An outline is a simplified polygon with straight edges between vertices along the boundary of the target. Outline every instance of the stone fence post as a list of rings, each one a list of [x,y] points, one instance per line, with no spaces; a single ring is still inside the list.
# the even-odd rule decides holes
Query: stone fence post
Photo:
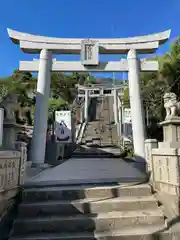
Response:
[[[15,143],[15,147],[19,152],[20,150],[21,155],[20,159],[19,174],[19,185],[22,185],[24,183],[26,170],[27,160],[27,143],[19,141],[16,141]]]
[[[145,156],[147,163],[147,172],[150,173],[150,180],[153,180],[153,171],[154,173],[153,164],[152,153],[152,149],[158,148],[158,141],[155,139],[146,139],[145,142]]]
[[[3,131],[4,117],[4,109],[2,108],[0,108],[0,147],[2,147],[3,141]]]
[[[158,142],[158,148],[152,149],[152,166],[153,178],[151,184],[156,192],[157,192],[157,196],[160,196],[160,200],[164,206],[168,207],[169,214],[171,212],[171,217],[175,218],[180,215],[180,157],[180,117],[174,116],[175,117],[168,118],[163,122],[159,123],[163,128],[163,142]],[[167,201],[168,198],[168,203]]]
[[[3,191],[8,191],[13,189],[17,189],[19,186],[18,181],[19,175],[20,157],[20,153],[19,151],[1,150],[0,153],[0,202],[5,196],[6,195],[2,196]],[[16,190],[15,191],[16,193]]]

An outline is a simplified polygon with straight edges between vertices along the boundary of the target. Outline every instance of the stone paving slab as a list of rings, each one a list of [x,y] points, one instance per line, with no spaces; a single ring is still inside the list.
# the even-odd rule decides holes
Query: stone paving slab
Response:
[[[112,158],[92,158],[87,159],[77,158],[73,159],[73,158],[55,167],[47,169],[35,176],[27,179],[25,185],[32,185],[30,184],[36,185],[69,184],[80,184],[97,183],[120,182],[124,183],[131,182],[141,182],[147,180],[147,175],[138,168],[136,164],[126,162],[122,159]]]

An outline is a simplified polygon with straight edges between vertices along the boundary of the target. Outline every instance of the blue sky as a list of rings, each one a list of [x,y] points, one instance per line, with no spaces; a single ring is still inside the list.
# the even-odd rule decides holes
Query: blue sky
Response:
[[[7,28],[11,28],[19,31],[41,35],[45,36],[82,38],[91,37],[99,38],[122,37],[127,37],[148,34],[163,31],[168,29],[172,29],[171,38],[173,40],[176,36],[180,36],[180,0],[94,0],[23,0],[1,0],[0,17],[0,77],[10,75],[15,68],[18,68],[19,60],[32,60],[35,56],[22,53],[18,46],[14,44],[8,39]],[[168,50],[170,41],[158,50],[157,54],[162,54]],[[65,58],[60,55],[57,59],[75,60],[76,57],[65,56]],[[112,59],[117,60],[121,56],[112,56]]]

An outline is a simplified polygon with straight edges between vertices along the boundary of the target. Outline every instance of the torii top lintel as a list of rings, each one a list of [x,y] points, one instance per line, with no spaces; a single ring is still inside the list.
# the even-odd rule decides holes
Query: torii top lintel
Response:
[[[19,44],[21,49],[25,52],[30,53],[39,53],[43,49],[50,49],[53,53],[74,54],[79,54],[81,50],[81,44],[84,39],[76,38],[62,38],[48,37],[35,35],[24,33],[9,29],[8,29],[8,34],[10,38],[15,44]],[[103,54],[121,54],[127,53],[131,48],[136,49],[138,53],[150,53],[155,52],[159,45],[163,43],[168,40],[169,36],[170,36],[171,30],[166,31],[149,35],[132,37],[126,38],[106,38],[92,39],[98,42],[99,46],[99,52]]]

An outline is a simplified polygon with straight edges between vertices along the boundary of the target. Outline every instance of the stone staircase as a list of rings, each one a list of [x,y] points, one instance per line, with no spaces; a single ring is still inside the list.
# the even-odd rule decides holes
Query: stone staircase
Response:
[[[152,194],[150,186],[147,184],[133,185],[135,186],[125,185],[123,186],[115,184],[104,185],[92,185],[71,186],[34,187],[25,188],[22,193],[22,201],[19,206],[18,215],[14,222],[9,240],[86,240],[93,240],[97,239],[102,240],[143,240],[159,239],[154,237],[156,232],[165,228],[165,223],[163,214],[160,209],[156,200]]]
[[[119,142],[119,138],[117,132],[117,127],[114,123],[113,103],[113,99],[109,97],[103,99],[97,98],[96,101],[96,118],[90,122],[88,122],[82,141],[82,145],[83,144],[90,146],[92,145],[107,146],[118,146]]]
[[[94,148],[85,148],[80,146],[79,145],[73,153],[71,157],[74,158],[84,158],[82,159],[96,158],[100,157],[101,158],[113,158],[118,157],[119,159],[120,155],[120,151],[116,151],[118,150],[116,148],[113,152],[112,150],[110,151],[105,151],[105,149],[101,148],[102,149]]]

